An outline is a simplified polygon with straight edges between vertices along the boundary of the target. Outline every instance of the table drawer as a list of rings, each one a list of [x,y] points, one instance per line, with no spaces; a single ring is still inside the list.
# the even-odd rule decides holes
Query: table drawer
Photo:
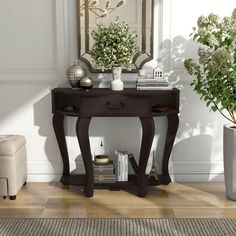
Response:
[[[137,97],[133,96],[113,95],[108,96],[104,95],[106,96],[90,97],[83,97],[80,101],[80,106],[79,110],[80,116],[84,117],[91,116],[128,116],[126,117],[133,116],[146,116],[150,115],[151,111],[150,101],[149,97]]]

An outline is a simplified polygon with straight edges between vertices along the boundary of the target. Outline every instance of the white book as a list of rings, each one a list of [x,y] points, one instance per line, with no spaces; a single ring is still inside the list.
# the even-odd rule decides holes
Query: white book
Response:
[[[121,181],[121,165],[120,154],[118,154],[117,168],[117,181]]]
[[[125,153],[121,152],[121,181],[126,181],[124,180],[125,178],[125,174],[124,171],[125,173],[124,160],[125,162],[124,154]]]
[[[128,153],[126,152],[124,152],[123,156],[124,154],[124,181],[128,181]]]
[[[137,90],[172,90],[172,86],[164,87],[157,87],[159,86],[152,87],[154,86],[150,87],[146,86],[148,87],[137,87]]]
[[[116,168],[116,177],[117,181],[121,181],[122,176],[121,173],[122,173],[121,170],[121,154],[119,150],[116,150],[115,153],[117,158],[117,162],[115,163],[117,163]]]
[[[116,175],[117,173],[116,177],[117,181],[122,182],[128,181],[128,153],[123,151],[119,151],[117,149],[115,153],[117,157],[117,158]]]
[[[167,82],[168,83],[167,79],[162,78],[164,79],[156,78],[149,79],[141,77],[139,78],[138,76],[137,82],[144,83],[148,82],[146,83],[151,82],[151,83],[156,82]]]
[[[137,87],[169,87],[170,85],[170,84],[163,82],[165,83],[137,83]]]

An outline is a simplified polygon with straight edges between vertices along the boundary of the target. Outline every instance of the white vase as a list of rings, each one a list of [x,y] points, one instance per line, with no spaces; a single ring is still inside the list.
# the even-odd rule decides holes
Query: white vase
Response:
[[[113,81],[111,83],[111,89],[115,91],[119,91],[123,90],[124,86],[124,84],[122,80],[121,81],[121,76],[122,68],[120,67],[113,67],[112,69]]]
[[[231,199],[232,200],[236,200],[236,144],[236,128],[231,126],[232,125],[225,125],[224,128],[224,146],[223,144],[224,150],[224,170],[225,182],[226,194],[227,198]]]

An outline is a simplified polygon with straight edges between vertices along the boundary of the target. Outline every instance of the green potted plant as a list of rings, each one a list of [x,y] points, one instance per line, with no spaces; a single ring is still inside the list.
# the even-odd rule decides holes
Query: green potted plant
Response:
[[[92,31],[92,37],[94,41],[94,44],[90,53],[95,63],[98,68],[107,69],[112,69],[113,76],[113,80],[111,84],[112,90],[123,90],[123,82],[121,81],[121,77],[122,67],[129,69],[131,68],[133,56],[137,52],[136,47],[136,34],[131,32],[127,23],[123,22],[118,22],[118,20],[111,23],[107,26],[99,24],[97,30]]]
[[[218,111],[231,123],[224,126],[224,169],[226,192],[227,197],[231,199],[236,200],[236,173],[236,113],[236,33],[236,9],[234,9],[231,17],[225,17],[221,20],[216,14],[210,14],[206,17],[202,16],[199,17],[197,23],[197,27],[193,28],[193,39],[199,44],[198,59],[186,59],[184,63],[189,74],[194,76],[194,80],[191,84],[196,92],[197,92],[210,108],[213,111]]]

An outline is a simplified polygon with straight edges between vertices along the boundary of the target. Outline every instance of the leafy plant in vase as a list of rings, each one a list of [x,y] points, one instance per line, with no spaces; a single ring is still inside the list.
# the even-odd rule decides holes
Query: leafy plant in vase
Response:
[[[226,190],[226,194],[228,198],[236,200],[236,173],[236,103],[236,8],[230,17],[225,17],[221,20],[216,14],[210,14],[206,17],[202,16],[198,17],[197,26],[192,34],[195,41],[200,44],[198,51],[199,59],[186,59],[184,63],[189,74],[195,77],[191,84],[196,92],[201,95],[201,97],[211,109],[213,111],[219,111],[231,124],[224,125],[224,169]]]
[[[97,30],[92,31],[92,37],[94,40],[94,44],[90,53],[97,67],[103,69],[103,70],[112,69],[113,79],[111,83],[111,90],[123,90],[123,83],[121,77],[122,67],[127,69],[131,69],[132,61],[134,55],[137,51],[136,46],[136,34],[131,32],[127,23],[123,22],[119,22],[117,20],[111,23],[107,26],[99,24]]]

